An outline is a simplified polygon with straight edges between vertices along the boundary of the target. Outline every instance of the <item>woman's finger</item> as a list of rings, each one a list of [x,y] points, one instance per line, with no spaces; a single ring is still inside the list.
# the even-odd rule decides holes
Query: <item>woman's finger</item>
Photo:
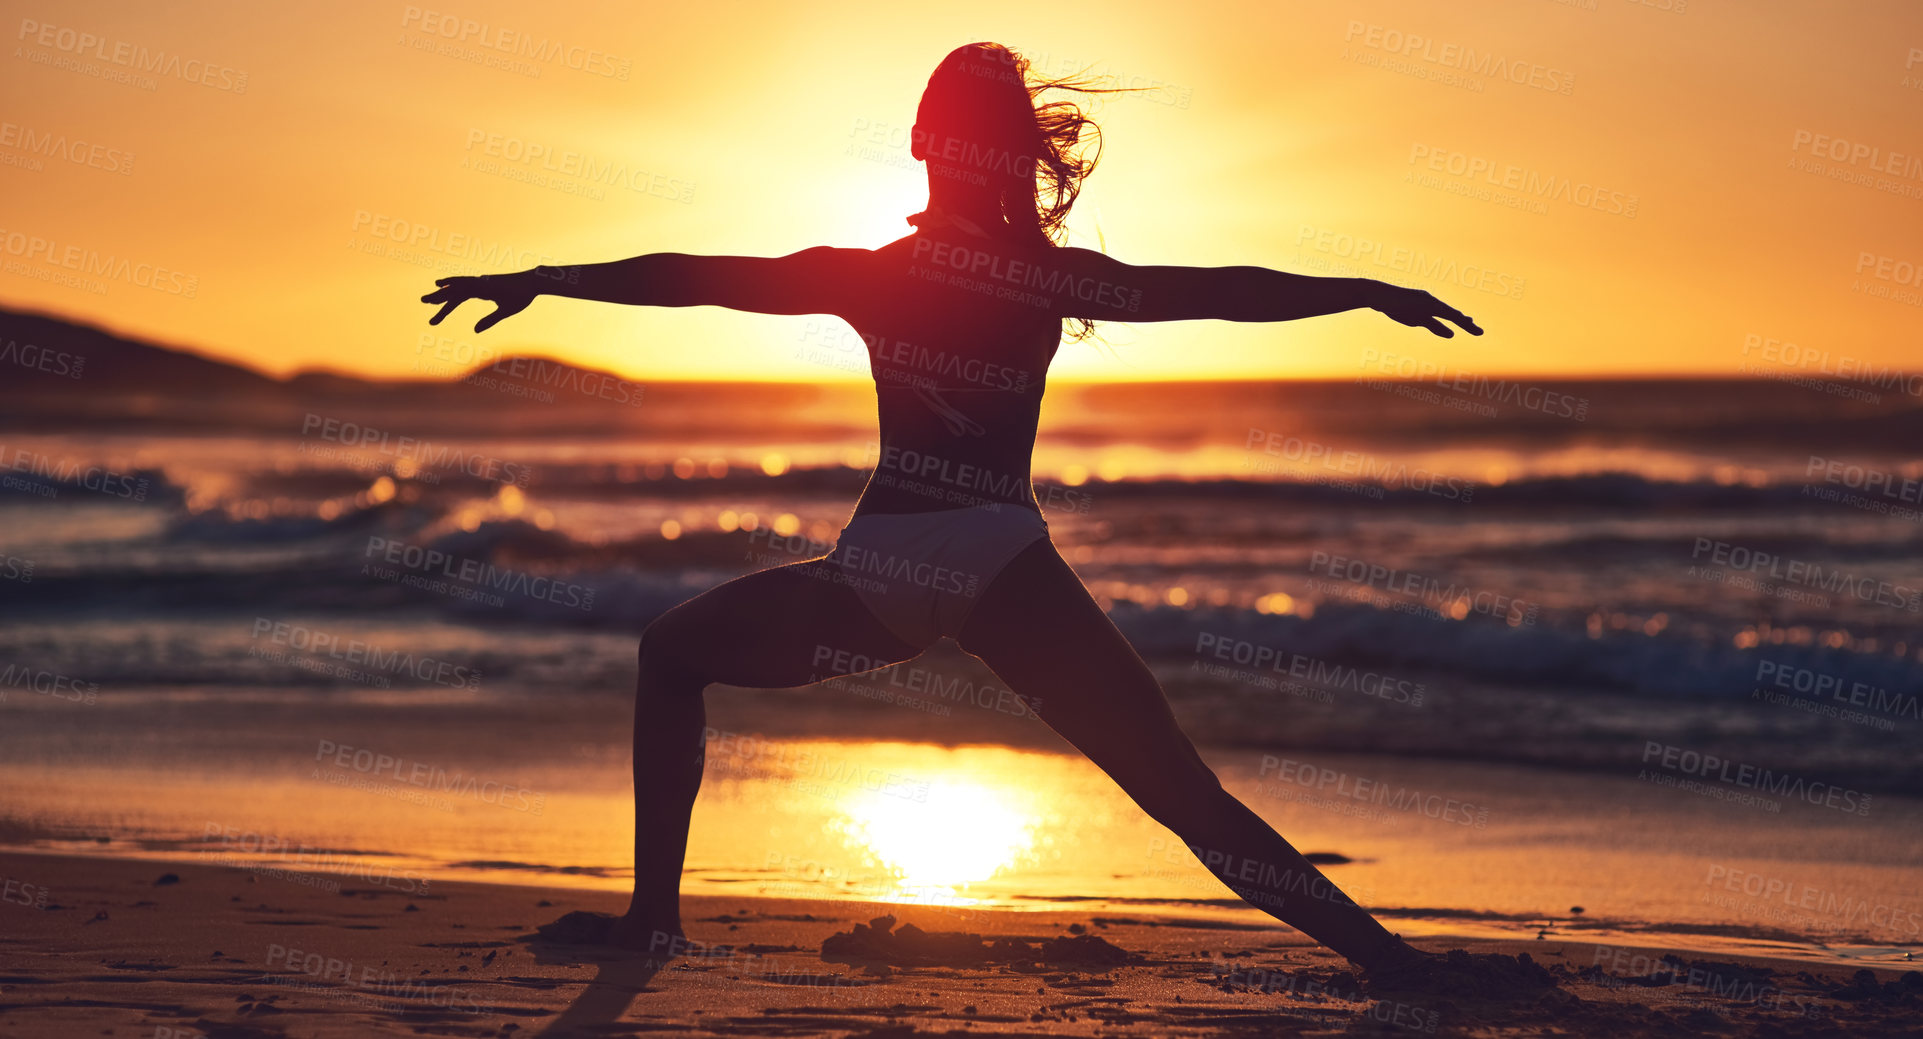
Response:
[[[1440,309],[1440,316],[1449,320],[1473,334],[1481,335],[1482,331],[1469,316],[1454,308],[1443,304]]]
[[[449,314],[456,309],[461,301],[457,300],[449,300],[429,321],[429,325],[437,325]]]
[[[484,332],[506,318],[524,310],[529,305],[527,301],[516,300],[510,303],[497,303],[495,310],[478,321],[475,328],[476,333]]]

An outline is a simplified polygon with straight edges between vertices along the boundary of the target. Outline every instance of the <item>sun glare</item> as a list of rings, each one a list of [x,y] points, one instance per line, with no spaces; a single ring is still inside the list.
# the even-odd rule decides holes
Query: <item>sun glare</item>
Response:
[[[847,229],[847,238],[823,244],[857,248],[879,248],[910,234],[914,229],[905,218],[921,211],[928,204],[926,180],[917,164],[912,174],[905,170],[890,170],[887,176],[860,178],[854,193],[840,197],[843,216],[840,224]]]
[[[968,888],[1015,864],[1034,847],[1039,817],[1020,804],[1013,792],[969,779],[938,780],[927,789],[925,801],[915,798],[916,791],[862,791],[841,805],[841,816],[831,825],[855,848],[895,875],[896,897],[905,902],[969,903]]]

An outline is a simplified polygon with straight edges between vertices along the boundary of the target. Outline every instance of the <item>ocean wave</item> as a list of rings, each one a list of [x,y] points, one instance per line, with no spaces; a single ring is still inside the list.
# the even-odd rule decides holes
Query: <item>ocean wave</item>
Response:
[[[1263,615],[1252,611],[1192,610],[1118,605],[1110,615],[1145,657],[1239,665],[1235,657],[1270,650],[1262,659],[1285,668],[1295,659],[1406,676],[1420,673],[1486,684],[1621,691],[1715,699],[1745,698],[1789,672],[1799,683],[1850,690],[1857,685],[1892,692],[1923,688],[1923,667],[1913,659],[1813,645],[1772,645],[1742,648],[1678,634],[1611,632],[1592,638],[1587,632],[1528,625],[1514,627],[1480,618],[1452,621],[1352,604],[1322,603],[1311,617]],[[1223,645],[1238,647],[1225,659],[1218,652]]]
[[[135,469],[123,471],[100,465],[83,465],[64,459],[45,458],[42,466],[7,472],[0,476],[0,502],[85,502],[89,504],[124,504],[138,506],[178,507],[185,501],[185,488],[173,482],[160,469]]]
[[[1193,477],[1090,477],[1073,488],[1100,499],[1162,499],[1188,497],[1276,500],[1303,504],[1352,505],[1362,503],[1409,506],[1604,507],[1631,510],[1726,510],[1756,508],[1834,508],[1808,492],[1828,485],[1779,472],[1762,483],[1664,479],[1628,471],[1531,476],[1496,482],[1410,464],[1381,462],[1372,469],[1287,470],[1270,475],[1204,475]],[[668,466],[598,463],[537,464],[523,490],[532,498],[558,500],[721,500],[844,497],[854,501],[872,470],[848,466],[799,466],[775,475],[737,464],[716,477],[703,470],[683,479]],[[317,500],[353,493],[385,474],[398,481],[417,502],[446,502],[495,496],[501,484],[454,473],[443,479],[404,477],[352,467],[316,467],[292,473],[251,473],[243,483],[248,494]],[[1062,481],[1045,471],[1036,475],[1036,484],[1054,486]]]
[[[249,543],[261,544],[305,541],[371,529],[401,530],[421,530],[445,514],[444,508],[394,501],[379,504],[347,508],[328,518],[315,511],[259,517],[239,516],[222,509],[210,509],[196,513],[184,513],[170,522],[164,536],[170,542]]]

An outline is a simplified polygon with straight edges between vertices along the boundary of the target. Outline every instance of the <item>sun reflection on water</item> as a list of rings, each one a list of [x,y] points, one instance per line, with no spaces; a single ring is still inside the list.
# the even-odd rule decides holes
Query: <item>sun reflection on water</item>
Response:
[[[923,790],[926,799],[864,789],[843,800],[829,826],[854,850],[894,879],[892,898],[910,903],[973,904],[968,889],[1023,861],[1033,852],[1041,819],[1021,791],[963,776],[936,780]]]

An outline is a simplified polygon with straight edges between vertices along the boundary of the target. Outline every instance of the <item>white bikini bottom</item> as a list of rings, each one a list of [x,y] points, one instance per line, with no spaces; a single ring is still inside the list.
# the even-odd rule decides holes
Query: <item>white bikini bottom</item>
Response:
[[[855,516],[842,531],[835,548],[825,560],[838,580],[854,589],[876,618],[903,641],[923,649],[943,636],[958,637],[978,598],[1006,564],[1029,545],[1048,536],[1047,524],[1039,512],[1019,505],[989,504],[968,508],[905,514],[863,514]]]

